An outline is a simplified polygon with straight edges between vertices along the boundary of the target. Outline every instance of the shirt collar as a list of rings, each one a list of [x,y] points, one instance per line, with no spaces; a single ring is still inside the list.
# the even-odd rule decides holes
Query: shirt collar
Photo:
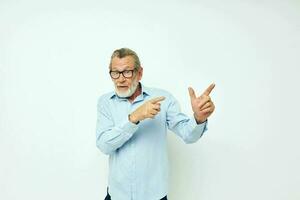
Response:
[[[142,98],[146,97],[143,95],[149,95],[147,96],[151,95],[151,92],[149,88],[145,86],[140,82],[139,81],[139,85],[140,85],[142,90],[141,94],[143,94],[142,97]],[[127,100],[127,97],[120,97],[116,94],[115,90],[114,93],[113,91],[110,97],[110,99],[117,98],[121,100]],[[140,94],[137,98],[140,96],[141,96]]]

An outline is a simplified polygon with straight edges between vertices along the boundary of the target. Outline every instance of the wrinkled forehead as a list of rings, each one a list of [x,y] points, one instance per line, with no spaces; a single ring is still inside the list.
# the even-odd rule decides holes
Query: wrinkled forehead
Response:
[[[116,57],[115,56],[112,60],[111,65],[111,70],[114,71],[118,71],[129,70],[134,69],[134,64],[135,64],[134,60],[132,56],[127,56],[122,58]]]

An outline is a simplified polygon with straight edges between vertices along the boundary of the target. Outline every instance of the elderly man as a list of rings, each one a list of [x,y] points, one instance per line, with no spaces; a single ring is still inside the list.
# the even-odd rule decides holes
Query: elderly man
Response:
[[[194,113],[192,119],[180,111],[180,107],[176,99],[167,91],[160,89],[147,87],[140,82],[142,78],[143,72],[139,59],[136,53],[130,49],[126,48],[122,48],[114,51],[111,57],[109,69],[109,73],[114,84],[115,88],[114,92],[107,93],[99,97],[97,107],[96,146],[105,154],[109,155],[109,171],[107,193],[105,200],[111,199],[116,200],[152,200],[167,199],[168,187],[168,165],[167,142],[167,129],[172,131],[184,140],[185,143],[194,143],[201,137],[206,130],[207,123],[207,119],[213,112],[215,107],[209,95],[215,85],[211,84],[204,92],[201,96],[197,98],[193,89],[188,87],[192,109]]]

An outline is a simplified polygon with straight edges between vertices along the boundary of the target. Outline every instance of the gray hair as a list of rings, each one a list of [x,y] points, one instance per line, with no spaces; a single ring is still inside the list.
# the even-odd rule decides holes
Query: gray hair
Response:
[[[139,58],[135,51],[132,50],[128,48],[119,48],[121,49],[116,49],[113,53],[111,57],[109,68],[110,70],[112,66],[112,60],[114,57],[123,58],[127,56],[131,56],[134,60],[134,67],[136,70],[140,68],[141,68],[141,66]]]

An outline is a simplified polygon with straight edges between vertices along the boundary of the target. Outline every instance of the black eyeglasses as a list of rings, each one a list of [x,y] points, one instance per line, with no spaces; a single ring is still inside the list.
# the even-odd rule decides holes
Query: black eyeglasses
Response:
[[[120,76],[120,74],[124,75],[122,76],[126,78],[131,78],[136,70],[137,69],[134,69],[132,70],[116,71],[114,71],[110,70],[109,73],[111,77],[111,78],[116,79],[118,79]]]

